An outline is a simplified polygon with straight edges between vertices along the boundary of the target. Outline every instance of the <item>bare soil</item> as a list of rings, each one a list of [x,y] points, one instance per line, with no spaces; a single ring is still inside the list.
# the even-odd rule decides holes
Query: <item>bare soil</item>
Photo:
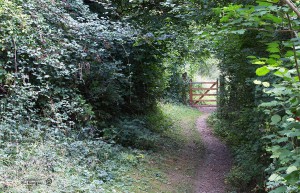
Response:
[[[232,165],[232,158],[229,150],[223,142],[215,136],[213,134],[211,128],[208,127],[206,121],[207,118],[211,112],[215,111],[215,108],[209,107],[202,107],[198,109],[204,114],[197,120],[197,127],[200,133],[204,149],[202,158],[199,161],[199,169],[198,167],[195,183],[195,193],[225,193],[226,191],[225,176],[229,171]]]

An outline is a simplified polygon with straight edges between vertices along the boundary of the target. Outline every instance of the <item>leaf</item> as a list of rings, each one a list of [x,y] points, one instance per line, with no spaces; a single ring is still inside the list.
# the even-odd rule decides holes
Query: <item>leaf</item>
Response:
[[[270,181],[277,181],[283,179],[282,177],[275,173],[276,174],[272,174],[268,179]]]
[[[278,66],[277,62],[278,61],[272,58],[269,58],[266,62],[270,65],[274,66]]]
[[[289,166],[286,171],[287,174],[289,174],[295,171],[297,171],[297,167],[292,165],[293,166]]]
[[[255,56],[247,56],[248,59],[257,59],[257,57]]]
[[[272,101],[268,102],[265,102],[260,104],[261,107],[273,107],[278,105],[280,103],[277,101]]]
[[[270,87],[270,83],[268,82],[262,82],[262,85],[265,87]]]
[[[297,169],[293,171],[286,176],[285,175],[285,180],[287,180],[289,184],[294,185],[296,185],[298,183],[299,179],[299,175],[300,175],[298,170]]]
[[[274,75],[279,77],[283,77],[284,74],[282,72],[278,71],[277,70],[274,74]]]
[[[300,122],[293,122],[287,125],[287,129],[293,129],[291,128],[300,129]]]
[[[253,64],[264,65],[266,63],[263,61],[257,61],[253,62]]]
[[[270,193],[285,193],[286,191],[286,187],[282,186],[277,188],[276,189],[269,192]]]
[[[229,20],[229,16],[225,16],[221,18],[220,21],[221,22],[228,22]]]
[[[260,85],[262,82],[258,80],[254,80],[254,82],[253,80],[254,84]]]
[[[239,30],[233,31],[234,34],[240,34],[240,35],[244,34],[246,30],[244,29]]]
[[[267,135],[262,138],[269,139],[276,138],[278,136],[274,134],[269,134],[271,135]]]
[[[287,137],[282,137],[278,139],[277,138],[276,143],[280,143],[289,141],[289,138]]]
[[[273,54],[268,57],[272,58],[279,59],[281,58],[280,55],[276,54]]]
[[[271,47],[267,49],[268,52],[273,53],[279,53],[280,52],[279,48],[273,47]]]
[[[292,51],[287,51],[285,55],[285,57],[289,57],[294,56],[294,52]]]
[[[268,43],[267,44],[269,48],[278,48],[279,47],[279,43],[275,41],[274,42]]]
[[[257,1],[258,5],[261,6],[270,6],[274,4],[268,2],[262,1]]]
[[[298,130],[294,131],[285,132],[285,135],[288,137],[299,137],[300,135],[300,131]]]
[[[278,24],[282,22],[282,18],[277,17],[271,14],[268,14],[264,16],[265,19],[269,19],[269,20],[273,21],[273,22]]]
[[[271,53],[279,53],[280,52],[279,47],[279,43],[277,42],[272,42],[267,44],[268,46],[268,47],[267,51]]]
[[[275,124],[279,123],[281,120],[281,116],[280,116],[276,114],[275,116],[274,114],[271,118],[272,123]]]
[[[263,76],[269,73],[270,71],[266,66],[262,66],[264,67],[261,67],[256,70],[256,74],[259,76]]]
[[[0,75],[5,75],[6,73],[6,71],[5,70],[0,68]]]

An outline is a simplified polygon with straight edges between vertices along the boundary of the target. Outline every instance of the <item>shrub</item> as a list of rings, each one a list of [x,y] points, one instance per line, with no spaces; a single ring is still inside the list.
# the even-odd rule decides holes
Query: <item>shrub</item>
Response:
[[[125,119],[121,121],[115,126],[113,126],[110,128],[104,129],[104,139],[112,140],[116,142],[125,146],[129,146],[141,149],[148,149],[155,146],[155,145],[158,141],[160,138],[159,134],[157,134],[149,130],[146,126],[145,122],[139,119],[127,120],[129,119]]]

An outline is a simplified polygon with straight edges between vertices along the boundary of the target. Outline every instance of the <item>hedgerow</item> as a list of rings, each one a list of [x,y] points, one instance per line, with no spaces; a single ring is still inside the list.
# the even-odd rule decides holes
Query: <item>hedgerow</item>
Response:
[[[298,43],[299,2],[295,4],[290,1],[283,1],[271,0],[269,1],[258,1],[252,5],[231,5],[216,10],[221,15],[222,30],[221,34],[234,39],[234,43],[227,44],[223,62],[220,67],[223,74],[221,85],[220,108],[219,117],[222,121],[218,128],[221,132],[226,130],[226,136],[229,141],[234,143],[237,160],[237,164],[242,169],[234,168],[233,173],[230,177],[233,182],[235,178],[248,180],[248,184],[252,180],[257,180],[253,186],[255,191],[279,192],[299,192],[299,123],[299,98],[298,94],[299,86]],[[255,177],[254,171],[260,172],[259,178]],[[237,47],[229,47],[233,50],[228,50],[228,46],[237,45]],[[249,170],[244,169],[245,164]],[[243,44],[235,44],[239,41]]]

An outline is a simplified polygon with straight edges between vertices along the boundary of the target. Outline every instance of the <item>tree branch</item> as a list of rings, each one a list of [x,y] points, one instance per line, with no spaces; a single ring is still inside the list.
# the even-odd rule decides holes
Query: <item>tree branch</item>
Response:
[[[297,14],[298,18],[300,18],[300,12],[295,4],[290,0],[282,0],[282,2],[286,4]]]
[[[295,65],[297,72],[297,74],[300,82],[300,75],[299,66],[297,58],[297,56],[296,48],[293,42],[293,50]],[[287,16],[289,23],[289,27],[292,31],[292,27],[291,20],[289,14],[287,14]],[[292,38],[296,36],[297,34],[295,32],[291,32],[291,36]]]
[[[257,31],[270,32],[283,32],[281,33],[286,32],[294,32],[292,33],[296,32],[300,32],[300,30],[296,30],[286,29],[270,30],[265,29],[261,28],[244,28],[247,30]]]
[[[13,45],[14,49],[14,59],[15,73],[19,72],[18,71],[17,56],[17,49],[16,42],[14,38],[12,38]]]

